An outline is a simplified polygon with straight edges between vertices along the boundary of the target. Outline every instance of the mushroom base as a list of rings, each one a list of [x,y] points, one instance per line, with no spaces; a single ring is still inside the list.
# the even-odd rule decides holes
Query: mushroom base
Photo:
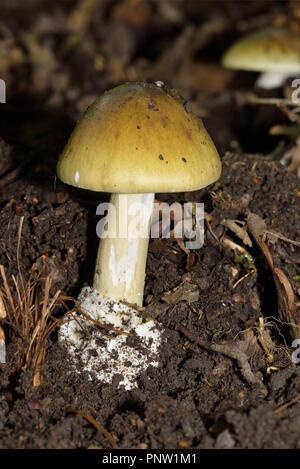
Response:
[[[265,73],[261,73],[256,82],[255,85],[260,88],[265,89],[272,89],[277,88],[283,85],[287,79],[288,78],[292,76],[297,76],[290,73],[280,72],[263,72]]]
[[[159,350],[162,340],[163,329],[153,320],[143,320],[133,308],[117,302],[110,298],[101,297],[94,289],[85,286],[79,295],[78,300],[83,312],[103,325],[116,329],[121,332],[115,332],[108,329],[102,329],[79,313],[74,313],[73,318],[61,326],[59,336],[60,343],[68,349],[74,369],[74,371],[85,370],[89,375],[91,380],[107,383],[118,382],[118,386],[129,390],[138,386],[137,379],[140,374],[146,371],[149,366],[157,367],[159,363]]]

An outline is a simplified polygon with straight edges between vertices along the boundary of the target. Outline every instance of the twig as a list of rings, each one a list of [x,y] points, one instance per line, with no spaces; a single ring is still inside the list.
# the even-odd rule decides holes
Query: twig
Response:
[[[292,240],[286,237],[280,233],[278,233],[272,230],[264,230],[264,233],[268,234],[272,235],[271,236],[286,242],[300,247],[300,242]]]
[[[75,300],[73,298],[67,297],[61,297],[60,301],[66,309],[68,309],[68,314],[70,314],[74,312],[77,313],[81,315],[86,319],[90,321],[94,324],[104,329],[117,333],[129,336],[133,336],[133,334],[128,332],[119,330],[112,327],[104,324],[98,321],[87,314],[83,312],[81,305]],[[69,310],[66,304],[64,300],[70,300],[74,301],[77,306],[71,310]],[[72,319],[74,319],[78,324],[80,327],[80,324],[73,315]],[[70,321],[71,319],[67,320]]]
[[[217,242],[219,244],[220,244],[220,240],[219,239],[213,231],[210,223],[209,216],[206,212],[205,214],[205,218],[204,219],[207,225],[207,227],[210,233]]]
[[[105,329],[116,333],[125,335],[129,336],[133,336],[133,334],[128,332],[119,330],[112,327],[104,324],[98,321],[87,314],[85,313],[84,313],[81,309],[80,314],[93,323],[99,326],[100,327]]]
[[[11,183],[20,175],[24,168],[24,167],[21,166],[14,169],[2,177],[1,176],[0,183],[0,188],[5,187],[5,186],[10,184]]]
[[[283,105],[298,106],[299,108],[299,103],[296,103],[289,99],[277,98],[261,98],[255,95],[251,94],[248,97],[249,102],[261,104],[274,105],[280,106]]]
[[[109,432],[98,422],[91,416],[82,412],[82,411],[75,409],[70,407],[66,410],[69,412],[74,413],[80,416],[86,420],[90,423],[101,433],[108,439],[111,444],[113,448],[116,448],[116,443],[115,438],[111,436]]]
[[[179,326],[175,329],[181,333],[189,340],[194,342],[198,345],[206,350],[213,351],[220,353],[224,355],[237,361],[240,368],[241,372],[245,379],[249,384],[258,386],[263,396],[267,395],[267,391],[261,380],[255,376],[251,369],[246,353],[242,351],[239,347],[234,344],[220,344],[210,343],[202,340],[190,334],[184,326]]]
[[[243,276],[235,282],[235,283],[232,287],[233,290],[246,278],[250,275],[250,272],[249,272]]]
[[[285,404],[281,406],[273,411],[274,414],[278,414],[295,403],[300,400],[300,393],[299,395],[289,401]]]

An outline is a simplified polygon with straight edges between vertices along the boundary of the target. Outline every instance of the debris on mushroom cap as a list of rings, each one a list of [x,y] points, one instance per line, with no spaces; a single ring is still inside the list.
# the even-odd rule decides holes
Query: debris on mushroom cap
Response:
[[[221,162],[215,146],[199,118],[187,109],[179,95],[168,88],[149,83],[126,83],[107,92],[93,103],[74,130],[60,158],[57,169],[58,177],[65,182],[75,186],[79,185],[78,175],[80,174],[80,187],[96,191],[124,193],[187,191],[197,190],[210,184],[219,178],[221,171]],[[158,157],[163,154],[163,161]]]
[[[226,51],[222,59],[222,64],[227,68],[261,72],[272,72],[295,73],[300,73],[300,34],[286,28],[265,28],[247,35],[236,42]]]

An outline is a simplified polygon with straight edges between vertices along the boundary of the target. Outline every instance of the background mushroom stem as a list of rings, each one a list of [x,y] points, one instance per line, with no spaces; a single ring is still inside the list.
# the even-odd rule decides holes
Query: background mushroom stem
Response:
[[[94,277],[93,288],[102,296],[112,298],[117,301],[124,301],[142,306],[143,300],[146,262],[149,240],[151,215],[153,210],[154,193],[138,194],[112,194],[106,219],[102,232],[97,257]]]
[[[279,87],[283,85],[287,79],[291,76],[295,76],[290,73],[280,72],[263,72],[265,73],[261,73],[256,82],[256,86],[257,86],[264,89],[271,89]]]

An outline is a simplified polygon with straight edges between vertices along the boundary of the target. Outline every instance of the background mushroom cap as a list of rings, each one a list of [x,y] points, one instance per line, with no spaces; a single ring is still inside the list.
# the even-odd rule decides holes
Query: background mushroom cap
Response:
[[[267,28],[249,34],[236,42],[227,50],[222,59],[223,66],[227,68],[244,70],[262,72],[300,73],[300,35],[297,33],[288,29],[280,28]]]
[[[107,92],[91,105],[75,128],[60,157],[57,167],[57,175],[63,182],[78,187],[96,191],[124,193],[169,192],[191,191],[205,187],[219,178],[221,171],[221,162],[215,146],[199,118],[193,112],[188,112],[183,101],[175,91],[165,92],[161,87],[147,83],[126,83]]]

